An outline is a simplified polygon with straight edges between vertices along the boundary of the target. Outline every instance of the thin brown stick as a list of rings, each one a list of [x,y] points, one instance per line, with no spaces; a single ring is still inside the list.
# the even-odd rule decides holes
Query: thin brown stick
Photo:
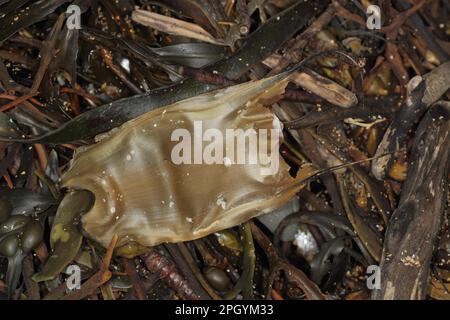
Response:
[[[133,286],[133,290],[136,298],[139,300],[146,300],[146,294],[145,289],[141,280],[139,277],[138,273],[136,272],[135,265],[134,261],[131,259],[123,258],[122,260],[125,271],[129,278]]]
[[[34,147],[38,156],[39,164],[42,171],[45,171],[46,168],[48,163],[48,157],[44,147],[42,144],[35,144]]]
[[[7,183],[9,189],[13,189],[14,187],[13,183],[10,176],[8,172],[7,171],[5,175],[3,175],[3,177]]]
[[[39,67],[37,71],[33,80],[33,84],[31,88],[31,92],[37,92],[45,75],[47,71],[48,67],[54,58],[55,48],[57,40],[65,19],[65,14],[61,14],[58,18],[53,29],[53,32],[49,40],[42,43],[42,48],[40,54],[41,58]]]
[[[100,50],[100,54],[102,58],[105,63],[116,76],[133,92],[137,94],[141,94],[143,91],[136,86],[131,80],[129,80],[122,68],[114,64],[113,59],[112,53],[108,50],[104,48],[103,48],[101,49]]]
[[[7,94],[0,94],[0,99],[5,99],[13,101],[17,99],[17,97],[13,95]],[[38,100],[34,98],[30,98],[29,101],[38,106],[42,107],[44,105],[38,101]]]
[[[407,10],[397,14],[391,24],[387,26],[381,28],[380,31],[386,33],[390,33],[394,31],[394,30],[398,30],[410,17],[424,6],[428,0],[421,0],[413,6]]]
[[[27,294],[29,300],[40,300],[40,294],[39,287],[38,283],[37,283],[31,279],[31,277],[34,273],[33,259],[32,255],[29,254],[24,258],[23,263],[23,276]]]
[[[37,95],[39,93],[35,92],[30,92],[32,93],[26,94],[12,101],[1,107],[0,108],[0,112],[4,112],[9,110],[20,104],[29,99]]]
[[[100,106],[102,103],[99,99],[85,91],[80,87],[76,89],[71,88],[67,87],[64,87],[60,89],[61,94],[62,93],[71,93],[84,97],[84,98],[89,100],[97,106]]]
[[[270,71],[268,75],[273,75],[277,74],[287,67],[288,65],[296,63],[301,60],[301,54],[299,51],[305,46],[309,39],[313,37],[319,32],[335,17],[338,6],[337,7],[337,2],[332,2],[324,12],[301,34],[294,40],[294,44],[288,49],[286,51],[278,62],[278,64],[273,66],[272,70]]]

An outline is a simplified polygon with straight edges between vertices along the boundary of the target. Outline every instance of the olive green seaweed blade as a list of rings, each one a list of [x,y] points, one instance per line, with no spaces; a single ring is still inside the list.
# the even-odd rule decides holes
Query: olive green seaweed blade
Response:
[[[82,214],[87,212],[92,206],[94,202],[94,196],[88,191],[75,191],[67,194],[62,201],[58,209],[52,228],[50,238],[50,242],[52,250],[50,256],[44,265],[41,271],[34,275],[32,279],[37,282],[52,280],[61,273],[64,269],[76,256],[79,251],[83,238],[78,225],[79,220]]]

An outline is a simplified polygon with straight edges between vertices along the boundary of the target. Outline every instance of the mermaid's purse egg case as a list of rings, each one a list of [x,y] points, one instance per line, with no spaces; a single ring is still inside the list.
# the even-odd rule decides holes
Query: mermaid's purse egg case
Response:
[[[89,236],[107,247],[115,233],[119,236],[119,245],[135,243],[145,246],[153,246],[163,242],[178,242],[192,240],[242,223],[260,214],[268,212],[284,204],[298,191],[296,180],[290,176],[288,166],[279,154],[278,148],[282,138],[281,124],[268,107],[270,101],[282,95],[289,77],[274,76],[270,78],[242,84],[194,97],[147,113],[100,137],[97,143],[77,152],[62,180],[62,186],[74,190],[90,190],[95,196],[95,204],[82,218],[82,227]],[[244,143],[235,139],[231,145],[226,133],[247,133],[251,131],[256,134],[247,136]]]

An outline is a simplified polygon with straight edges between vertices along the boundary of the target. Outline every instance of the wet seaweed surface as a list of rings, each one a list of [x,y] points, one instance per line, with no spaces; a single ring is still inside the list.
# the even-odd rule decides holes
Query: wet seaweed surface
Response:
[[[450,155],[450,4],[443,0],[160,0],[0,0],[0,298],[18,300],[67,300],[230,299],[283,300],[450,299],[449,159]],[[275,87],[251,96],[252,103],[270,110],[282,124],[282,141],[279,152],[292,178],[301,181],[294,197],[277,204],[277,209],[263,207],[241,224],[200,237],[186,235],[183,242],[169,241],[150,247],[132,241],[125,244],[115,233],[105,247],[83,229],[82,217],[90,211],[94,200],[90,192],[74,192],[61,184],[75,154],[142,116],[190,98],[244,88],[257,80],[262,86],[271,81]],[[182,213],[194,207],[195,190],[214,189],[222,180],[213,176],[185,185],[194,195],[176,203],[181,223],[193,222]],[[245,179],[235,176],[224,189],[244,190]],[[254,194],[270,204],[278,195],[263,189]],[[151,192],[159,178],[147,180]],[[142,226],[137,223],[126,228],[139,230]],[[164,140],[153,145],[164,150]],[[224,200],[217,199],[217,206],[225,206]]]

